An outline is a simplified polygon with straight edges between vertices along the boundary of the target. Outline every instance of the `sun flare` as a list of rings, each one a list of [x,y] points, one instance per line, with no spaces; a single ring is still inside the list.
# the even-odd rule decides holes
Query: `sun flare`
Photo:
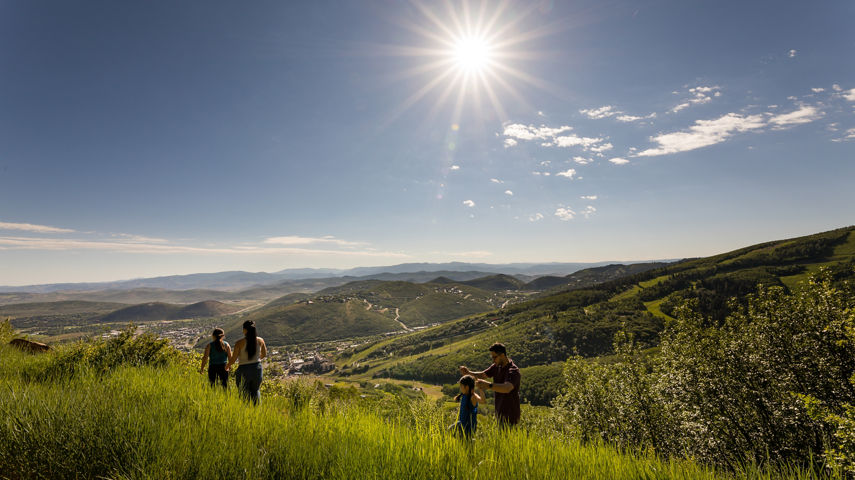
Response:
[[[540,7],[516,4],[509,1],[471,0],[424,3],[416,0],[413,3],[416,13],[412,19],[401,20],[401,25],[414,34],[415,44],[389,46],[385,51],[391,55],[410,58],[416,60],[395,76],[401,81],[416,82],[416,87],[412,94],[398,105],[390,115],[390,122],[416,104],[429,98],[432,105],[427,117],[431,118],[449,104],[453,104],[452,120],[455,124],[464,113],[483,119],[493,116],[503,119],[507,117],[503,103],[530,106],[524,97],[524,92],[532,87],[557,93],[559,89],[529,72],[535,71],[522,63],[545,57],[537,47],[537,40],[562,29],[561,22],[530,28],[528,18]]]
[[[457,38],[451,51],[451,55],[454,60],[457,67],[467,73],[479,73],[490,67],[492,50],[490,46],[486,40],[480,37],[472,36]]]

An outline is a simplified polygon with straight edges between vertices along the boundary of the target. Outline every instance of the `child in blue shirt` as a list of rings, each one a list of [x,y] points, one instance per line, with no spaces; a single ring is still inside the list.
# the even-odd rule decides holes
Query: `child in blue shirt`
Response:
[[[474,377],[470,375],[465,375],[459,381],[460,393],[453,399],[460,402],[458,421],[452,427],[456,435],[462,435],[468,438],[476,432],[477,424],[478,404],[483,401],[484,397],[483,391],[476,390]]]

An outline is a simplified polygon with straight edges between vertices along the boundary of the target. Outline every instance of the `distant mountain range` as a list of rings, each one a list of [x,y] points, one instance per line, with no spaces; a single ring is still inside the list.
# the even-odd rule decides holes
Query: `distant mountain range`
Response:
[[[565,276],[583,269],[608,265],[618,262],[570,263],[521,263],[497,264],[450,262],[446,263],[409,263],[390,266],[364,267],[343,270],[302,268],[281,270],[275,273],[235,271],[168,276],[109,282],[48,284],[13,287],[0,286],[0,293],[47,293],[72,291],[77,292],[112,290],[129,290],[147,288],[173,290],[189,290],[200,289],[226,291],[231,292],[301,280],[346,278],[350,281],[358,279],[374,279],[424,282],[440,276],[445,276],[457,281],[462,281],[495,274],[515,276],[527,281],[540,276]],[[641,262],[620,262],[630,264]]]

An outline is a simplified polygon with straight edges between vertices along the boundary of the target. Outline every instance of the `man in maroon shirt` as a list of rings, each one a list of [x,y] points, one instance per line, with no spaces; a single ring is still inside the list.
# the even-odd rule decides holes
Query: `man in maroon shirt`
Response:
[[[476,388],[489,389],[495,391],[495,408],[497,420],[501,426],[509,426],[516,425],[520,418],[520,403],[519,390],[521,377],[519,369],[512,360],[507,357],[506,348],[502,343],[495,343],[489,349],[493,364],[483,372],[472,372],[465,366],[460,366],[460,372],[464,375],[472,375],[477,379]],[[488,382],[485,378],[492,378],[493,382]]]

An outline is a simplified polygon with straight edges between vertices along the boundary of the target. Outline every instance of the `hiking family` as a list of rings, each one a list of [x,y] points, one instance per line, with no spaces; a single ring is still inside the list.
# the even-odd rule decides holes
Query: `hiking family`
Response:
[[[460,393],[453,399],[459,403],[459,413],[457,422],[451,427],[456,433],[469,437],[477,430],[478,405],[486,400],[484,390],[493,390],[495,398],[495,413],[498,424],[503,428],[510,427],[517,424],[520,419],[520,399],[519,392],[521,376],[519,369],[508,356],[505,345],[496,342],[488,348],[493,363],[483,371],[471,371],[467,366],[460,366],[459,371],[463,375],[458,381]],[[208,379],[211,386],[219,383],[224,389],[228,389],[228,375],[233,364],[237,362],[238,367],[234,375],[237,388],[243,396],[256,405],[261,401],[259,393],[263,371],[261,362],[267,355],[267,348],[263,339],[257,335],[256,324],[252,321],[247,321],[242,324],[244,337],[236,342],[233,350],[224,339],[224,331],[220,328],[215,328],[212,333],[212,340],[205,348],[199,372],[204,373],[206,363],[208,368]]]

